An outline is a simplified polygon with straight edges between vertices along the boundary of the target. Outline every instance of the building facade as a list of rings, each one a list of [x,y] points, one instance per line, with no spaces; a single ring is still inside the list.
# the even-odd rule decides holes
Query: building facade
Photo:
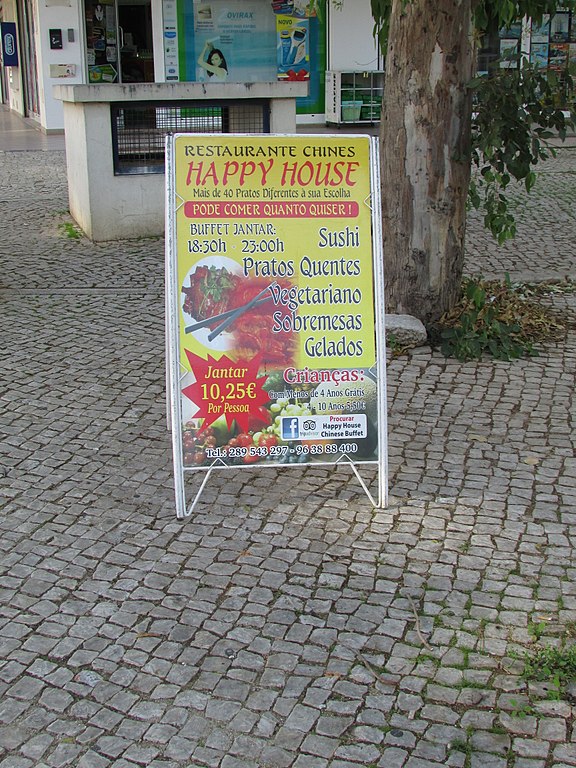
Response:
[[[43,131],[61,131],[63,127],[62,104],[52,95],[53,85],[159,82],[259,82],[305,80],[309,82],[309,96],[298,100],[299,121],[320,123],[324,118],[324,72],[333,66],[371,71],[381,66],[373,35],[369,0],[357,0],[337,8],[323,0],[280,2],[265,0],[59,0],[0,0],[0,21],[9,33],[15,29],[17,63],[2,63],[2,101],[18,114],[35,119]]]
[[[63,130],[63,104],[53,96],[54,85],[160,82],[217,82],[242,83],[305,80],[309,83],[309,96],[297,99],[298,122],[305,123],[322,122],[371,121],[377,119],[382,80],[372,76],[384,68],[374,39],[370,0],[336,3],[325,0],[100,0],[0,0],[0,21],[2,25],[2,63],[0,80],[2,101],[18,114],[35,120],[40,128],[47,132]],[[571,62],[576,62],[576,21],[569,12],[561,7],[536,27],[525,20],[488,38],[479,58],[479,71],[507,51],[520,51],[538,65],[562,73]]]

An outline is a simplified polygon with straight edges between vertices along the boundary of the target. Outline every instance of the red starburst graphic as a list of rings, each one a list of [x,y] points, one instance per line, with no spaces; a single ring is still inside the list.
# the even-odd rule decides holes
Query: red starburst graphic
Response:
[[[190,352],[185,350],[190,365],[196,381],[182,390],[184,395],[192,401],[200,410],[194,417],[203,419],[202,430],[224,415],[229,429],[235,419],[241,430],[248,430],[250,424],[261,419],[266,409],[262,406],[270,400],[268,393],[262,388],[268,376],[258,376],[258,371],[262,356],[256,356],[249,360],[233,361],[225,355],[217,360],[209,355],[207,360]]]

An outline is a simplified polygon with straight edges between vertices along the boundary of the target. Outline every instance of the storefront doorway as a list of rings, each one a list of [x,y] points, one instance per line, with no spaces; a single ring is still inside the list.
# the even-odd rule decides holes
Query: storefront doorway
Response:
[[[120,39],[121,78],[123,83],[134,82],[154,82],[151,0],[118,0],[118,12]]]
[[[35,41],[35,21],[33,3],[29,0],[18,0],[18,13],[20,21],[20,29],[21,35],[20,44],[23,72],[24,102],[24,113],[26,117],[40,118],[40,109],[38,87],[38,74]]]
[[[152,31],[151,0],[102,0],[98,2],[91,0],[84,0],[88,83],[119,83],[154,82]]]

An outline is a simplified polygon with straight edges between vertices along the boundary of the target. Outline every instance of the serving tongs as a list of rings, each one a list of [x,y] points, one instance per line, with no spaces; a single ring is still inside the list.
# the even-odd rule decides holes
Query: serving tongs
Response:
[[[216,322],[220,323],[208,336],[208,340],[212,341],[223,332],[237,319],[245,313],[256,306],[260,306],[270,301],[273,297],[271,292],[273,288],[277,287],[277,283],[275,282],[265,288],[252,299],[247,304],[205,319],[184,328],[184,333],[190,333],[212,325]],[[270,296],[266,294],[270,291]]]

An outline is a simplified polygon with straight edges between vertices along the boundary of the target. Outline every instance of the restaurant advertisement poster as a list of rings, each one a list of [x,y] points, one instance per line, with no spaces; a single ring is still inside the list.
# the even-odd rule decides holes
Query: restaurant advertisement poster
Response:
[[[191,511],[186,502],[185,474],[196,470],[345,463],[350,465],[376,507],[383,505],[386,494],[387,451],[383,288],[377,146],[369,136],[179,134],[167,137],[167,236],[166,241],[168,397],[173,442],[177,515],[185,518]],[[356,466],[369,463],[378,467],[378,500],[374,501]]]

